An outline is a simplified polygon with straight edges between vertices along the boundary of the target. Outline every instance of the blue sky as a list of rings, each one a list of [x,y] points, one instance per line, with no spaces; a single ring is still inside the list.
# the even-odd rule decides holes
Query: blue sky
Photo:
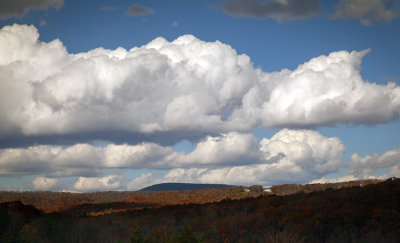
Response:
[[[239,184],[245,185],[258,184],[301,183],[400,176],[400,74],[398,66],[400,62],[400,10],[396,1],[372,0],[368,1],[352,0],[322,1],[315,0],[225,1],[141,1],[110,0],[92,1],[60,0],[41,0],[34,3],[26,0],[12,6],[6,1],[0,4],[0,80],[2,87],[0,112],[3,126],[0,130],[0,189],[85,191],[138,189],[150,184],[170,181]]]

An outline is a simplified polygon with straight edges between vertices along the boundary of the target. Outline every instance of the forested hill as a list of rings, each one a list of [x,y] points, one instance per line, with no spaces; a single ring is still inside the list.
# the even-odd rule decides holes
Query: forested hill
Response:
[[[151,203],[159,206],[163,205],[167,205],[191,203],[201,203],[216,202],[225,199],[240,199],[251,198],[263,195],[277,195],[282,196],[297,193],[308,193],[322,191],[329,189],[339,189],[349,187],[362,187],[371,184],[381,183],[381,180],[363,180],[361,181],[355,181],[335,183],[317,184],[308,184],[304,185],[292,184],[276,185],[265,189],[260,185],[255,185],[247,187],[239,186],[232,186],[221,184],[199,184],[169,183],[156,185],[137,191],[116,191],[94,192],[80,193],[58,192],[36,192],[38,191],[14,192],[0,191],[0,202],[20,201],[24,204],[33,206],[46,212],[62,211],[77,205],[90,203],[91,204],[124,202],[146,204]],[[206,187],[203,189],[197,189],[189,190],[186,186],[190,188],[195,188]],[[212,188],[216,186],[220,188]]]
[[[141,191],[172,191],[193,190],[199,190],[207,188],[213,189],[217,189],[226,188],[232,187],[232,185],[220,184],[204,184],[184,183],[160,183],[162,184],[157,184],[141,189]]]
[[[246,194],[251,192],[234,191],[235,187],[220,189],[209,189],[195,191],[144,193],[147,204],[136,201],[128,202],[109,202],[82,204],[52,213],[47,213],[17,201],[0,203],[0,242],[111,242],[207,242],[211,243],[228,242],[372,242],[400,242],[400,179],[393,178],[382,182],[343,187],[337,189],[331,188],[305,193],[303,189],[299,192],[287,195],[266,194],[256,197],[249,197],[238,199],[227,198],[218,202],[192,203],[200,196],[210,197],[218,191],[231,195],[236,192]],[[175,198],[180,193],[188,203],[162,205],[158,206],[153,196]],[[282,185],[285,194],[296,188],[292,185]],[[286,191],[287,186],[290,190]]]

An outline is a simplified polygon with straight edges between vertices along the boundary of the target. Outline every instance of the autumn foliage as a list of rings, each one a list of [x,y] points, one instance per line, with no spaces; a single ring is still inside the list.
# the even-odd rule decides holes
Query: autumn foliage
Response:
[[[390,179],[383,182],[373,183],[337,188],[327,187],[305,193],[310,187],[301,186],[300,192],[283,196],[260,192],[258,197],[254,192],[249,192],[240,187],[218,192],[204,191],[161,192],[139,195],[132,195],[122,201],[112,201],[97,203],[88,203],[71,206],[64,210],[46,213],[35,208],[17,201],[0,204],[0,242],[400,242],[400,179]],[[221,201],[211,201],[218,199],[213,194],[220,195]],[[287,193],[294,185],[286,185]],[[251,197],[248,193],[254,193]]]

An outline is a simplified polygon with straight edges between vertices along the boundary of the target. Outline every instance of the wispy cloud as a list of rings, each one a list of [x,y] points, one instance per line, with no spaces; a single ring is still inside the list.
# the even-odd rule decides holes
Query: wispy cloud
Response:
[[[63,5],[65,0],[11,0],[1,0],[0,3],[0,18],[3,19],[7,19],[13,17],[18,17],[20,18],[24,16],[28,11],[33,10],[46,10],[52,7],[56,9],[60,9]]]
[[[154,14],[154,10],[150,8],[136,4],[134,4],[130,6],[126,12],[127,15],[130,16],[136,17],[139,16],[145,16]]]
[[[114,11],[118,10],[118,7],[116,6],[102,6],[98,9],[101,11],[105,11],[109,12],[110,11]]]
[[[265,1],[255,0],[227,0],[213,5],[221,9],[227,14],[236,17],[249,17],[262,19],[267,18],[271,18],[280,21],[300,19],[311,17],[321,14],[323,10],[320,0],[269,0]],[[367,26],[371,25],[373,21],[385,20],[388,24],[394,19],[400,17],[400,2],[396,0],[395,1],[387,0],[341,0],[334,6],[335,10],[333,14],[327,15],[331,18],[336,19],[358,19],[363,25]]]
[[[376,21],[383,20],[389,23],[395,18],[398,18],[400,15],[400,1],[376,0],[340,0],[338,4],[335,7],[335,12],[332,16],[333,18],[348,19],[359,19],[362,24],[367,26],[371,25],[372,21]]]
[[[254,0],[227,0],[216,5],[226,13],[232,16],[239,17],[269,18],[272,18],[279,21],[298,19],[306,18],[314,15],[319,14],[322,8],[319,0],[270,0],[266,1]]]
[[[40,22],[40,26],[46,26],[47,25],[47,21],[43,19],[41,19]]]

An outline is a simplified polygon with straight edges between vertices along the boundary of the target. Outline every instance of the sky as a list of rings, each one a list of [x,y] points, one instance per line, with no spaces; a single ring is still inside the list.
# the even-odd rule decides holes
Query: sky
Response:
[[[87,191],[122,190],[136,190],[152,184],[167,182],[218,183],[247,186],[257,184],[266,186],[288,183],[319,183],[362,179],[400,177],[400,1],[394,0],[220,0],[216,1],[152,0],[141,1],[125,0],[80,1],[76,0],[2,0],[0,7],[0,190]]]

